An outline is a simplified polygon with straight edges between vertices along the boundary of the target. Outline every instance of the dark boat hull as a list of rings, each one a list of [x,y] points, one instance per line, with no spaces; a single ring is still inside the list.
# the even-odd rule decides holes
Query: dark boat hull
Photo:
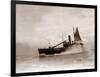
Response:
[[[57,54],[58,52],[58,54],[64,51],[66,49],[62,47],[63,48],[56,48],[52,49],[51,47],[51,49],[49,48],[45,49],[47,48],[42,49],[38,49],[40,56],[41,54],[50,55]]]

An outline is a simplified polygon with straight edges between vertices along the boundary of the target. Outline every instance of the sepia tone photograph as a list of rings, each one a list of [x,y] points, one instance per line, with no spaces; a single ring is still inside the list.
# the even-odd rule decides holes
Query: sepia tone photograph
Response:
[[[95,67],[95,23],[95,9],[93,8],[88,8],[70,7],[66,7],[52,6],[34,5],[20,4],[16,4],[16,73],[38,72],[49,71],[75,70],[86,69],[94,69]]]

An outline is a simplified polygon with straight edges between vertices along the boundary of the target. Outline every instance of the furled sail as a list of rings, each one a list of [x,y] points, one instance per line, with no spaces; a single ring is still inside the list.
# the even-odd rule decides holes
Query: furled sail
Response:
[[[75,32],[74,33],[74,40],[77,41],[81,41],[81,38],[79,32],[78,27],[77,27]],[[74,28],[72,29],[74,30]]]

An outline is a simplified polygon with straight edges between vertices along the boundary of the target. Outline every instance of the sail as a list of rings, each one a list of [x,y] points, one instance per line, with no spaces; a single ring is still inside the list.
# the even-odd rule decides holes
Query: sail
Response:
[[[74,40],[77,41],[81,41],[81,39],[78,28],[77,26],[75,33],[74,31]]]

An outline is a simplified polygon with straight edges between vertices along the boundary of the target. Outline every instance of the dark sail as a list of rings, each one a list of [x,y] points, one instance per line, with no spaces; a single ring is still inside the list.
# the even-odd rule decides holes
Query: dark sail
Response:
[[[75,33],[74,31],[74,40],[76,41],[80,41],[81,39],[78,28],[77,26]]]

